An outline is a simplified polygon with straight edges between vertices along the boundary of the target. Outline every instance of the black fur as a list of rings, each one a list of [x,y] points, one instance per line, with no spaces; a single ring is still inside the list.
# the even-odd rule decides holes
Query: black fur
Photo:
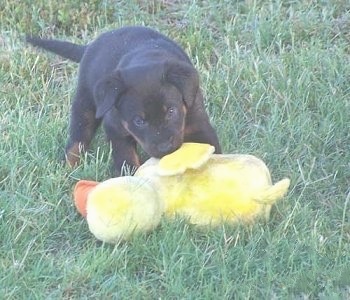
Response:
[[[183,142],[200,142],[214,145],[217,153],[221,152],[217,136],[204,109],[203,98],[199,85],[198,74],[185,52],[174,42],[160,33],[146,27],[124,27],[100,35],[96,40],[85,46],[77,45],[67,42],[28,37],[27,42],[58,54],[64,57],[80,63],[77,91],[71,108],[70,134],[66,149],[66,156],[68,164],[73,165],[79,163],[79,154],[87,149],[96,129],[102,121],[109,142],[112,144],[113,155],[116,173],[119,174],[124,163],[134,166],[140,165],[135,146],[138,142],[150,156],[161,157],[179,148]]]
[[[63,57],[71,60],[75,62],[79,63],[81,60],[87,47],[87,46],[76,45],[76,44],[64,41],[52,40],[42,39],[35,37],[27,36],[25,41],[33,45],[44,49],[55,53]]]

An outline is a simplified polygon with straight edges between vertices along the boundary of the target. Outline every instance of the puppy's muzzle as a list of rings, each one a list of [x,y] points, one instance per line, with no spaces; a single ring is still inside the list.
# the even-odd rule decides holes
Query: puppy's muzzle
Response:
[[[160,143],[157,145],[157,149],[159,153],[164,155],[176,150],[176,145],[174,148],[174,138],[172,137],[170,137],[167,141]]]

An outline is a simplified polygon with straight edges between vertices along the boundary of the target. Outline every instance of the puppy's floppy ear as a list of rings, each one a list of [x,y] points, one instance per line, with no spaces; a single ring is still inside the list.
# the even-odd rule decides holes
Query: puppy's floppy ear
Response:
[[[115,105],[118,99],[123,92],[125,87],[121,78],[119,71],[114,71],[114,72],[99,80],[96,84],[93,91],[96,104],[96,118],[100,118]]]
[[[165,81],[173,85],[182,93],[184,101],[187,107],[192,106],[197,94],[199,87],[199,77],[197,72],[195,68],[191,65],[186,63],[169,61],[165,64],[164,77]]]

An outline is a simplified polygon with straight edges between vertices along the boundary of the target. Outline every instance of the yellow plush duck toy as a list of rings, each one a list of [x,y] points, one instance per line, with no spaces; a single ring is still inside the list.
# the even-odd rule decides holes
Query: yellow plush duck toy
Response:
[[[187,218],[190,223],[200,225],[216,225],[225,223],[250,223],[260,217],[269,218],[271,206],[278,200],[284,196],[288,189],[290,183],[289,179],[284,179],[272,185],[269,171],[264,162],[254,156],[233,154],[222,155],[214,154],[214,147],[206,144],[186,143],[178,150],[160,159],[151,158],[142,165],[133,176],[114,178],[101,183],[86,181],[79,181],[75,187],[74,196],[76,206],[82,215],[86,216],[90,231],[100,240],[114,243],[121,239],[127,239],[133,232],[148,232],[157,226],[163,214],[167,216],[179,215]]]

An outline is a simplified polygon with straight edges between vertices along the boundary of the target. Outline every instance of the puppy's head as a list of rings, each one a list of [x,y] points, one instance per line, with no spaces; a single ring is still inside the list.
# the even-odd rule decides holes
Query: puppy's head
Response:
[[[186,113],[188,108],[192,106],[197,94],[198,88],[198,75],[195,69],[191,65],[179,62],[168,62],[164,63],[147,64],[129,68],[117,70],[106,78],[101,79],[96,86],[95,91],[95,96],[97,104],[96,118],[100,118],[113,107],[117,108],[118,115],[123,126],[134,138],[150,156],[159,158],[178,149],[183,144]]]

